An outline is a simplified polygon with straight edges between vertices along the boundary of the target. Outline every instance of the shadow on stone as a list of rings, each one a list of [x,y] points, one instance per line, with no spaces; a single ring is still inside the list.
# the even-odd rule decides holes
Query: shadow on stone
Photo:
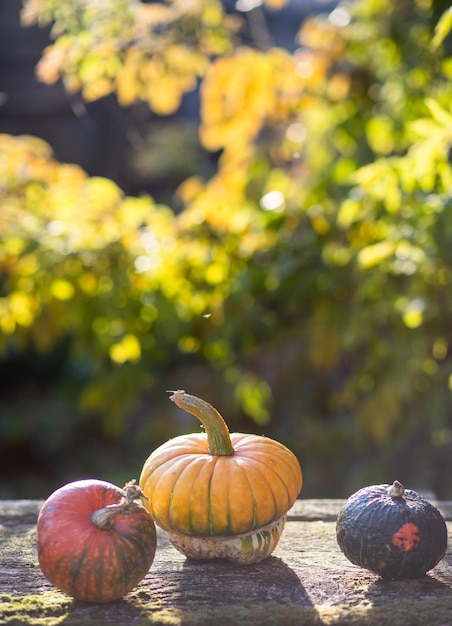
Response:
[[[429,626],[450,624],[450,617],[452,613],[452,588],[430,573],[420,578],[391,581],[386,581],[382,579],[378,579],[368,587],[366,595],[368,606],[363,624],[376,624],[398,626],[425,624],[427,614]]]
[[[242,566],[221,560],[204,561],[186,560],[179,573],[177,586],[178,590],[174,606],[181,610],[184,616],[183,624],[213,622],[217,620],[223,624],[281,624],[288,623],[323,624],[309,596],[296,573],[281,559],[272,556],[257,564]]]

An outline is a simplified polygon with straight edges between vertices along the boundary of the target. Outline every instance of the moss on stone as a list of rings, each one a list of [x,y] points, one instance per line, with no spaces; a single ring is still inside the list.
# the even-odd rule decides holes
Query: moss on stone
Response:
[[[68,611],[73,601],[56,590],[33,595],[14,596],[7,594],[0,595],[0,624],[32,624],[38,626],[52,626],[58,624],[67,616]]]
[[[450,616],[452,612],[452,598],[433,598],[418,603],[411,600],[400,600],[377,606],[350,606],[316,607],[322,624],[339,625],[380,626],[425,626],[444,626],[450,623]]]
[[[280,626],[284,624],[303,624],[303,626],[319,626],[323,623],[315,608],[305,608],[290,602],[284,603],[263,603],[255,604],[250,601],[245,601],[240,604],[230,605],[223,605],[219,607],[205,607],[183,615],[182,624],[186,626],[209,626],[217,623],[223,626],[257,626]]]
[[[78,602],[55,590],[33,595],[16,596],[4,594],[0,596],[0,624],[11,625],[56,626],[66,623],[76,626],[129,626],[130,622],[137,626],[155,625],[170,626],[208,626],[213,623],[220,623],[224,626],[256,626],[278,626],[285,623],[301,623],[305,626],[336,625],[365,625],[393,626],[420,625],[438,626],[449,622],[452,611],[452,597],[435,597],[417,602],[403,599],[395,600],[379,605],[355,606],[345,605],[304,607],[292,602],[263,602],[257,603],[244,599],[240,603],[201,607],[194,605],[192,610],[188,607],[184,610],[167,606],[159,600],[148,601],[143,597],[129,598],[105,605]]]
[[[136,626],[142,626],[149,624],[176,626],[182,623],[183,616],[182,611],[163,607],[161,602],[148,602],[146,607],[135,607],[129,598],[106,604],[86,603],[75,600],[56,590],[33,595],[14,596],[10,594],[0,595],[0,624],[10,625],[56,626],[60,624],[69,623],[73,626],[128,626],[132,623]]]

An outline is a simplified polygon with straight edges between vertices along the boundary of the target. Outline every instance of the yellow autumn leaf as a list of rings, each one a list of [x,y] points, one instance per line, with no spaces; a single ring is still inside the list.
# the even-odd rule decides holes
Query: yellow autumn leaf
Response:
[[[75,289],[73,285],[68,281],[64,279],[54,279],[50,286],[50,292],[52,296],[58,300],[65,301],[72,299],[75,293]]]
[[[46,3],[45,0],[29,0],[23,4],[23,6],[20,17],[22,26],[30,26],[35,22],[39,20],[43,13],[43,11],[46,7]]]
[[[95,79],[84,86],[82,92],[83,97],[86,101],[91,102],[99,99],[108,95],[113,92],[114,86],[112,81],[104,77],[99,78]]]
[[[17,291],[12,293],[11,293],[8,299],[9,307],[11,314],[17,323],[21,326],[27,327],[32,325],[35,315],[37,307],[35,297],[26,293]]]
[[[83,84],[88,84],[104,76],[105,71],[104,68],[104,59],[98,54],[96,50],[91,51],[93,52],[87,52],[82,58],[78,67],[78,75]]]
[[[198,176],[191,176],[183,181],[177,188],[177,197],[181,199],[185,204],[187,204],[194,200],[203,190],[204,186],[202,179]]]
[[[136,336],[132,334],[126,334],[121,341],[112,345],[109,351],[110,358],[115,362],[119,364],[125,363],[127,361],[138,361],[141,357],[141,348],[140,343]]]
[[[43,55],[36,67],[36,73],[39,80],[48,84],[53,84],[60,78],[62,71],[65,55],[65,51],[59,46],[54,45],[46,47]]]
[[[273,83],[274,75],[270,56],[250,49],[239,49],[234,56],[221,58],[212,64],[205,76],[201,91],[201,120],[200,137],[205,148],[214,151],[235,143],[240,145],[257,135],[266,117],[273,110],[274,94]]]
[[[287,3],[287,0],[264,0],[264,5],[265,5],[272,10],[279,10],[284,7]]]
[[[207,60],[204,55],[195,50],[191,49],[186,45],[180,44],[173,44],[166,49],[164,56],[168,69],[168,73],[176,73],[180,76],[189,75],[193,81],[196,77],[196,75],[201,75],[207,67]]]
[[[83,292],[91,296],[97,294],[98,281],[94,274],[90,272],[82,272],[78,277],[78,284]]]
[[[109,179],[101,177],[91,177],[86,179],[85,185],[82,190],[83,198],[83,202],[87,203],[86,207],[87,213],[92,212],[92,215],[101,214],[112,210],[121,200],[123,195],[121,190],[114,182]]]
[[[148,27],[154,27],[158,25],[164,25],[169,23],[174,17],[174,13],[173,8],[162,4],[142,4],[140,7],[140,23],[144,24]]]
[[[345,99],[349,94],[351,86],[351,79],[349,75],[345,73],[341,72],[342,73],[337,73],[332,76],[327,83],[327,93],[331,100],[336,101],[341,101]]]
[[[124,107],[130,106],[142,97],[143,91],[142,85],[137,78],[136,72],[134,68],[124,67],[118,74],[116,78],[116,91],[119,104]]]
[[[20,258],[16,266],[16,270],[19,275],[24,276],[32,276],[36,273],[39,268],[38,260],[35,253],[26,254]]]
[[[337,216],[337,224],[340,228],[347,229],[357,220],[360,218],[363,213],[363,209],[362,204],[358,199],[352,198],[346,198],[341,204]]]
[[[178,346],[181,351],[185,353],[195,353],[200,349],[201,343],[197,338],[190,336],[182,336],[178,342]]]
[[[154,112],[160,115],[169,115],[173,113],[179,108],[181,101],[182,93],[177,82],[173,77],[167,76],[161,76],[155,81],[146,85],[145,94],[148,104]]]
[[[15,332],[16,328],[16,322],[7,305],[6,298],[0,298],[0,330],[6,335],[11,335]]]
[[[366,131],[367,139],[373,151],[379,154],[390,154],[394,148],[394,124],[387,117],[375,116],[366,123]]]
[[[131,48],[124,53],[123,63],[116,76],[116,88],[118,101],[121,106],[129,106],[139,99],[143,97],[143,82],[140,74],[145,69],[146,63],[143,51],[137,48]]]
[[[320,19],[316,16],[304,20],[298,38],[303,47],[314,51],[325,50],[329,52],[331,59],[334,57],[338,58],[342,56],[345,48],[345,42],[337,28],[328,20]]]
[[[375,266],[393,254],[396,246],[394,242],[388,241],[383,241],[367,246],[360,251],[357,258],[359,266],[365,269],[369,269]]]

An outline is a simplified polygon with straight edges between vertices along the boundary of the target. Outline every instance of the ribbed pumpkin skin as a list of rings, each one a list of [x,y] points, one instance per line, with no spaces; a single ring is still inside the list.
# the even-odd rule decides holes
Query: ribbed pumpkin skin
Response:
[[[395,498],[388,495],[387,490],[391,486],[384,484],[364,488],[358,491],[349,498],[337,519],[336,531],[338,544],[345,556],[353,563],[374,572],[386,579],[418,578],[434,567],[444,556],[447,546],[447,530],[445,522],[438,510],[421,496],[414,491],[406,489],[403,498]]]
[[[132,589],[143,579],[154,559],[156,543],[155,523],[145,509],[137,503],[133,503],[129,510],[116,516],[112,528],[100,529],[91,520],[92,513],[106,506],[119,503],[123,492],[117,487],[107,482],[91,479],[69,483],[51,494],[42,507],[37,522],[37,544],[40,567],[50,582],[69,595],[83,601],[104,603],[120,598]]]
[[[225,536],[246,533],[258,529],[283,516],[295,501],[302,487],[302,475],[298,461],[293,453],[283,445],[271,439],[251,434],[230,433],[234,454],[227,456],[210,455],[206,434],[190,434],[177,437],[162,445],[152,453],[144,464],[139,483],[148,500],[144,502],[157,524],[164,529],[194,536]]]

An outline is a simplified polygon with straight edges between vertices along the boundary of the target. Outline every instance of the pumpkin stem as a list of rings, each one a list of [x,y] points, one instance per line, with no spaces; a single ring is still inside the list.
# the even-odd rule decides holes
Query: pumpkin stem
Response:
[[[132,480],[127,483],[122,491],[122,495],[121,499],[118,503],[106,506],[93,512],[91,516],[91,520],[99,529],[106,530],[110,529],[113,525],[115,517],[120,513],[123,513],[130,509],[135,499],[140,498],[138,497],[148,499],[137,484],[135,480]]]
[[[403,498],[405,491],[404,486],[397,480],[395,480],[392,485],[388,486],[387,492],[390,497],[399,499]]]
[[[206,432],[210,454],[214,456],[231,456],[234,452],[230,437],[229,430],[224,420],[218,411],[211,405],[207,402],[195,396],[187,394],[182,390],[177,390],[169,397],[175,404],[198,418],[204,426]]]

